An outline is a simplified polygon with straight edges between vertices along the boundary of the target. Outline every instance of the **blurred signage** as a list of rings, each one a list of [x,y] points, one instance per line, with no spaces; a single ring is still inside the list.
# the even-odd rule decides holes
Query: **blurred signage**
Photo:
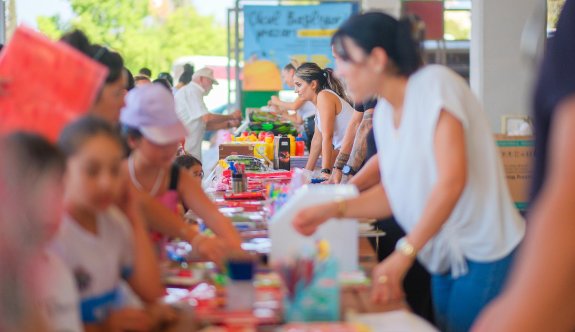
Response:
[[[331,37],[337,29],[354,11],[355,6],[351,3],[334,3],[308,6],[244,6],[244,52],[245,62],[243,76],[243,89],[247,91],[273,91],[282,89],[281,74],[281,69],[289,63],[296,65],[305,62],[315,62],[322,68],[334,66],[330,43]]]

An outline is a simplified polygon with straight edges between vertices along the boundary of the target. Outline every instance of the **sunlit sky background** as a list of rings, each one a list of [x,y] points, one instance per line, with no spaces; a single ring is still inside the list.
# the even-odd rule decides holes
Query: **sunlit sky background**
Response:
[[[62,18],[69,19],[72,15],[72,11],[67,0],[16,0],[18,23],[24,23],[31,26],[36,27],[36,17],[41,16],[48,16],[56,14],[60,14]],[[227,9],[233,7],[236,0],[192,0],[199,12],[204,15],[213,15],[220,24],[225,25],[226,23]]]

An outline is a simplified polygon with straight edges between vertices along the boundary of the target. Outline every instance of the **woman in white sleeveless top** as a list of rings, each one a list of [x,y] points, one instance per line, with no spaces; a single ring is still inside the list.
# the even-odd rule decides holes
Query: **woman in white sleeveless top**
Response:
[[[350,200],[342,200],[305,209],[295,218],[294,225],[302,234],[312,234],[322,222],[331,218],[381,218],[393,214],[407,235],[397,242],[396,250],[373,270],[373,299],[378,302],[402,301],[404,296],[402,285],[407,270],[417,258],[432,275],[432,296],[436,321],[441,331],[468,331],[481,309],[501,292],[516,249],[524,236],[525,224],[512,202],[489,123],[478,101],[462,78],[446,67],[437,65],[422,66],[418,46],[413,37],[413,29],[410,20],[397,20],[383,13],[372,12],[352,17],[340,27],[333,40],[338,71],[352,94],[358,101],[376,95],[380,97],[374,113],[373,126],[378,152],[374,177],[379,179],[371,189]]]
[[[316,106],[317,110],[315,131],[311,145],[309,157],[306,168],[313,171],[318,158],[321,152],[322,162],[321,176],[327,179],[331,173],[332,166],[341,146],[346,129],[349,122],[354,111],[340,81],[333,76],[333,72],[331,68],[321,69],[316,63],[305,63],[297,68],[294,78],[295,91],[302,100],[310,101]]]

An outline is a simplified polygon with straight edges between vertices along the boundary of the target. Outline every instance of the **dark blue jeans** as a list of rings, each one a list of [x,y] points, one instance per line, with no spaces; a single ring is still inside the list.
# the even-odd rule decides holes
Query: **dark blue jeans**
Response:
[[[439,275],[432,275],[432,295],[435,312],[436,323],[441,331],[450,332],[459,332],[469,331],[476,318],[485,306],[499,294],[503,287],[514,258],[515,249],[507,256],[497,261],[486,263],[467,260],[468,271],[466,275],[456,278],[452,278],[450,273]]]

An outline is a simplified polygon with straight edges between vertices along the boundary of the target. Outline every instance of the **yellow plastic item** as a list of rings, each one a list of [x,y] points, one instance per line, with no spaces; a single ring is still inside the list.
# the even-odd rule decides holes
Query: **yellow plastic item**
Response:
[[[325,260],[330,254],[330,246],[328,241],[324,240],[320,240],[317,244],[317,256],[319,260]]]
[[[288,137],[290,141],[290,156],[292,156],[292,157],[296,155],[296,144],[295,137],[292,135],[288,135]]]
[[[270,161],[274,160],[274,139],[271,137],[267,137],[265,138],[266,150],[266,154],[268,158]]]
[[[220,167],[223,169],[228,169],[229,167],[228,163],[223,159],[220,159],[218,162]]]
[[[265,142],[257,142],[254,149],[254,155],[257,159],[258,158],[264,159],[264,155],[266,159],[267,157],[267,146]]]

